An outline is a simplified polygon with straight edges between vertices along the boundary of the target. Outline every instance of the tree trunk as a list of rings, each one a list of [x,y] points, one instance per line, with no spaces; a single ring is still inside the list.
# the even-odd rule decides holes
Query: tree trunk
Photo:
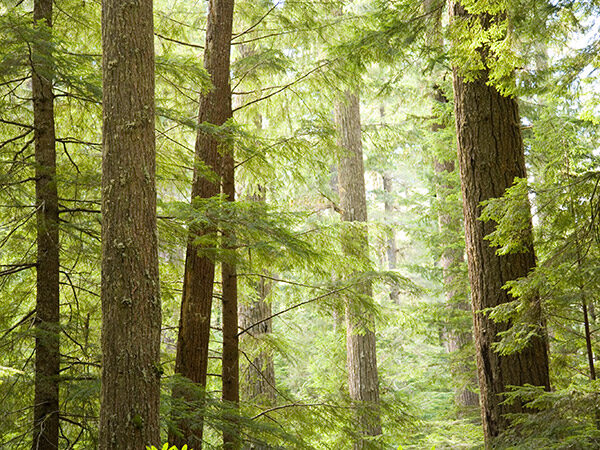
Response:
[[[274,406],[276,401],[275,378],[273,357],[271,349],[261,349],[257,354],[247,365],[241,391],[241,395],[244,401],[253,403],[260,406]],[[255,285],[257,299],[249,305],[240,304],[239,309],[240,326],[241,330],[248,329],[246,339],[252,347],[261,344],[261,340],[272,332],[272,322],[270,318],[272,314],[271,302],[266,301],[272,287],[272,282],[266,278],[260,277]],[[258,186],[258,193],[251,197],[251,201],[265,202],[265,188]],[[253,445],[256,450],[268,447]]]
[[[548,358],[548,344],[539,299],[530,300],[538,333],[521,352],[505,356],[500,355],[493,350],[493,343],[499,340],[498,334],[507,329],[510,325],[495,322],[480,311],[514,300],[503,287],[507,282],[527,275],[535,267],[535,257],[532,243],[527,252],[499,256],[484,238],[496,229],[494,223],[480,221],[481,202],[491,198],[501,197],[514,182],[515,177],[526,178],[523,143],[520,128],[520,121],[517,100],[502,96],[495,87],[488,85],[488,72],[482,69],[475,81],[467,82],[456,67],[454,69],[455,111],[461,181],[464,209],[466,244],[471,290],[484,435],[488,448],[492,445],[492,439],[511,425],[504,414],[524,411],[522,404],[517,402],[511,405],[501,405],[502,395],[509,385],[521,386],[527,383],[549,389]],[[454,18],[469,16],[462,5],[454,4],[453,9]],[[490,24],[491,16],[481,15],[480,19],[486,29]],[[531,234],[531,225],[527,233]]]
[[[52,84],[52,67],[46,62],[49,55],[45,55],[36,45],[33,49],[32,85],[36,172],[37,264],[35,367],[34,423],[33,432],[33,449],[58,449],[59,427],[59,373],[60,363],[59,340],[60,331],[59,314],[59,230],[58,199],[56,179],[55,125],[54,120],[54,98]],[[34,5],[34,23],[37,28],[43,21],[47,27],[52,27],[52,0],[35,0]]]
[[[247,367],[241,392],[244,401],[251,401],[260,406],[274,406],[276,398],[274,364],[271,351],[262,349],[252,360]],[[249,340],[253,346],[263,338],[272,332],[272,322],[269,318],[272,314],[271,303],[266,301],[271,289],[271,282],[261,277],[256,284],[256,291],[258,299],[250,305],[240,305],[239,309],[240,323],[240,328],[245,329],[252,327],[248,331]],[[252,325],[259,322],[257,326]]]
[[[198,253],[199,248],[193,242],[196,236],[212,231],[191,226],[187,249],[179,327],[175,372],[190,380],[203,390],[206,386],[212,301],[215,267],[214,261]],[[213,86],[210,92],[200,97],[199,116],[198,121],[200,125],[205,122],[219,126],[224,124],[231,116],[231,92],[229,76],[230,64],[230,47],[234,4],[233,0],[209,0],[204,65],[211,78]],[[186,444],[197,449],[201,448],[203,429],[202,413],[198,414],[200,418],[194,421],[184,418],[174,411],[173,415],[179,432],[172,430],[169,434],[169,442],[180,447]],[[219,153],[220,141],[216,136],[198,130],[195,148],[196,160],[203,163],[217,174],[221,174]],[[209,198],[219,194],[220,183],[203,177],[195,166],[192,189],[192,198]],[[174,388],[172,397],[190,402],[201,402],[202,397],[197,388],[191,388],[181,385]]]
[[[231,262],[222,262],[222,269],[223,340],[222,372],[222,380],[223,386],[222,397],[225,402],[237,406],[239,402],[239,353],[238,320],[237,277],[235,259]],[[230,148],[228,153],[223,156],[223,193],[229,202],[235,202],[235,183],[234,172],[235,168],[233,152],[233,148]],[[223,441],[225,449],[238,449],[240,445],[239,431],[235,423],[233,423],[223,431]],[[233,248],[235,236],[231,233],[224,233],[224,250]]]
[[[446,303],[446,307],[450,312],[457,311],[460,315],[470,310],[466,293],[457,288],[457,269],[464,262],[463,249],[447,247],[443,251],[440,259]],[[459,386],[455,387],[455,402],[460,407],[473,407],[479,405],[479,396],[470,389],[465,381],[475,377],[475,373],[467,362],[459,362],[451,361],[451,370],[455,383]],[[448,213],[444,212],[448,194],[454,187],[442,184],[437,187],[438,201],[442,204],[438,219],[439,230],[442,236],[457,233],[462,225],[457,219]],[[448,353],[453,354],[459,353],[472,344],[473,338],[471,325],[467,330],[460,327],[450,325],[445,330],[444,336]],[[434,169],[437,175],[441,177],[455,171],[455,161],[434,161]]]
[[[346,92],[343,96],[343,100],[335,105],[335,120],[339,135],[339,145],[345,153],[340,157],[339,172],[340,205],[342,210],[342,221],[353,222],[343,231],[342,243],[345,254],[362,262],[368,261],[368,251],[367,212],[362,149],[359,99],[357,94]],[[379,396],[374,319],[360,308],[350,297],[346,302],[346,330],[347,362],[349,393],[356,406],[360,434],[364,436],[376,436],[382,434],[379,409]],[[356,290],[358,294],[364,297],[372,297],[372,288],[370,282],[363,282]],[[369,447],[369,439],[359,438],[353,443],[356,449]]]
[[[393,226],[388,226],[386,233],[387,233],[387,242],[386,249],[388,268],[390,270],[395,270],[397,267],[397,256],[398,250],[396,240],[396,234]],[[393,182],[390,175],[383,173],[382,177],[384,193],[384,208],[386,220],[392,220],[394,211],[393,203],[391,198],[393,194]],[[394,303],[399,304],[399,295],[400,293],[398,288],[394,283],[390,290],[390,298]]]
[[[160,445],[159,413],[160,378],[160,346],[161,312],[158,269],[156,214],[154,110],[154,45],[152,0],[140,0],[136,3],[104,0],[102,4],[103,71],[103,110],[102,215],[102,344],[103,358],[99,445],[100,450],[124,449],[145,449],[147,445]]]

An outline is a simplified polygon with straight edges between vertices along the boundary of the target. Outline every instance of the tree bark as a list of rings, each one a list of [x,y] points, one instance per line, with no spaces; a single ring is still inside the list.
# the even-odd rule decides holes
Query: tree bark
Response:
[[[367,212],[362,149],[359,96],[345,91],[342,101],[335,104],[335,121],[339,136],[339,145],[344,151],[339,163],[339,179],[340,201],[343,221],[353,223],[343,232],[342,241],[344,254],[363,262],[368,261],[368,233],[366,228]],[[376,436],[382,433],[379,409],[379,394],[374,319],[353,302],[352,297],[346,300],[346,337],[348,382],[350,396],[356,407],[360,433],[364,436]],[[363,282],[356,290],[359,295],[372,298],[372,288],[370,282]],[[354,449],[369,448],[369,439],[359,438],[354,443]]]
[[[35,365],[34,421],[32,449],[58,449],[59,431],[59,375],[60,363],[59,340],[60,331],[59,314],[59,228],[58,199],[56,179],[55,125],[54,116],[54,97],[52,85],[52,66],[46,62],[50,57],[35,45],[32,50],[32,84],[36,173],[37,266]],[[34,0],[34,23],[37,28],[43,23],[48,27],[52,27],[52,0]]]
[[[147,445],[160,445],[159,413],[160,379],[160,346],[161,312],[158,269],[156,213],[154,111],[154,46],[152,1],[122,2],[118,0],[103,0],[102,8],[103,76],[102,247],[102,346],[103,356],[101,405],[99,435],[99,449],[145,449]]]
[[[395,270],[397,267],[397,255],[398,251],[395,231],[393,227],[389,226],[386,232],[387,236],[387,240],[386,251],[388,267],[389,270]],[[384,193],[384,209],[386,217],[388,220],[392,219],[394,210],[391,197],[393,194],[393,181],[390,175],[383,173],[382,177]],[[390,298],[394,303],[399,304],[399,295],[400,293],[398,287],[394,284],[390,290]]]
[[[486,446],[491,447],[494,438],[509,427],[509,420],[503,415],[523,411],[523,405],[517,401],[511,405],[501,405],[502,395],[509,385],[521,386],[527,384],[549,388],[548,359],[548,345],[539,299],[529,299],[538,333],[521,352],[505,356],[500,355],[493,350],[493,343],[499,340],[499,334],[510,326],[505,323],[496,323],[480,310],[515,300],[503,287],[507,282],[527,275],[535,267],[535,258],[531,235],[528,250],[519,254],[498,255],[484,238],[494,231],[496,224],[479,220],[482,201],[502,196],[514,182],[515,177],[526,178],[523,143],[520,128],[520,120],[517,101],[513,98],[502,96],[494,86],[488,85],[488,70],[481,70],[476,80],[467,83],[458,68],[454,68],[455,115],[466,234],[466,244],[474,319],[474,332],[476,345],[483,424]],[[468,17],[466,10],[460,4],[453,4],[454,21],[458,17]],[[494,18],[488,15],[480,15],[479,19],[486,29]]]
[[[223,261],[222,266],[222,296],[223,318],[223,342],[222,375],[223,390],[222,395],[223,400],[229,404],[237,406],[239,402],[239,352],[238,319],[237,274],[235,260],[231,262]],[[228,153],[223,156],[223,193],[229,202],[235,202],[235,181],[234,174],[235,168],[233,152],[233,148],[229,148]],[[239,431],[234,421],[223,433],[224,449],[238,449],[240,445]],[[235,237],[232,232],[224,234],[224,249],[231,251]]]
[[[194,383],[203,390],[206,385],[215,264],[213,260],[199,253],[200,248],[192,242],[198,236],[211,231],[197,227],[190,227],[190,235],[187,247],[175,369],[175,373],[179,374]],[[201,95],[198,120],[199,124],[206,122],[218,126],[223,125],[231,116],[231,92],[229,75],[230,65],[230,53],[234,0],[209,0],[208,11],[204,66],[210,76],[213,87],[207,94]],[[180,447],[186,444],[197,449],[201,448],[203,429],[202,412],[199,420],[192,421],[173,413],[179,433],[171,429],[169,442]],[[219,149],[222,143],[217,136],[198,130],[195,148],[195,159],[201,161],[216,174],[221,175]],[[202,176],[195,166],[192,188],[192,198],[209,198],[218,195],[220,190],[220,183]],[[173,397],[190,402],[201,402],[203,394],[199,394],[197,388],[188,388],[179,385],[173,389]]]

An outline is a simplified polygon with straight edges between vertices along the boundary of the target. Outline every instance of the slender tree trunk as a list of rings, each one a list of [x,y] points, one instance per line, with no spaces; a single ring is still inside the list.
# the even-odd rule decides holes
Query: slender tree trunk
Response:
[[[459,159],[465,221],[466,243],[471,291],[484,434],[487,446],[491,448],[493,439],[510,425],[504,414],[524,411],[522,404],[502,405],[502,393],[507,391],[509,385],[521,386],[527,384],[549,388],[548,359],[548,348],[545,325],[542,319],[539,298],[530,300],[538,336],[531,339],[527,347],[520,352],[505,356],[500,355],[493,350],[493,343],[499,340],[499,333],[506,330],[509,325],[492,321],[482,310],[514,300],[503,287],[507,282],[527,275],[535,267],[535,257],[532,243],[526,252],[499,256],[484,238],[496,229],[494,223],[480,221],[481,202],[487,199],[501,197],[514,182],[515,177],[526,177],[524,154],[517,101],[513,98],[502,96],[494,86],[488,85],[488,72],[482,69],[475,81],[467,82],[455,67],[454,75],[455,109]],[[469,16],[464,8],[458,4],[453,4],[453,19]],[[485,29],[489,27],[492,17],[487,14],[479,17]],[[531,234],[531,225],[527,233]]]
[[[236,268],[235,261],[222,263],[222,294],[223,316],[223,339],[222,380],[223,386],[222,397],[224,401],[237,406],[239,402],[239,352],[238,319],[237,278]],[[234,161],[233,148],[230,148],[228,153],[223,158],[223,192],[229,202],[235,202]],[[238,449],[240,445],[239,431],[237,425],[233,424],[223,432],[224,449]],[[231,233],[224,233],[224,250],[233,248],[235,236]]]
[[[386,248],[388,268],[390,270],[395,270],[397,267],[397,256],[398,250],[396,240],[396,234],[393,227],[389,226],[387,230],[387,243]],[[391,198],[393,194],[393,182],[390,175],[383,173],[382,177],[384,193],[384,208],[386,219],[392,219],[394,210],[392,200]],[[390,299],[395,303],[399,304],[399,290],[397,286],[393,285],[390,291]]]
[[[159,415],[161,310],[158,271],[156,213],[154,111],[154,45],[152,0],[143,0],[133,3],[116,0],[104,0],[102,4],[103,70],[103,104],[102,225],[102,348],[103,354],[102,391],[99,436],[99,450],[145,449],[147,445],[160,445]]]
[[[266,349],[261,351],[245,367],[241,382],[240,395],[244,401],[262,405],[271,406],[275,404],[275,381],[273,357],[270,350]],[[272,282],[261,276],[255,285],[257,299],[250,304],[240,304],[238,308],[239,322],[240,329],[250,329],[240,338],[249,342],[253,347],[256,343],[260,344],[261,338],[272,332],[272,323],[270,317],[272,313],[271,303],[266,300],[272,286]],[[258,184],[257,192],[249,197],[249,201],[266,203],[266,188]],[[246,58],[255,54],[257,49],[251,44],[241,44],[239,48],[241,58]],[[262,130],[263,118],[259,113],[252,118],[258,133]],[[267,447],[252,443],[252,448],[258,450],[266,449]],[[240,107],[243,103],[244,96],[237,96]],[[262,270],[263,274],[268,275],[267,270]],[[261,322],[259,325],[252,327],[256,322]],[[254,270],[261,272],[261,267]]]
[[[175,371],[198,386],[192,388],[181,385],[174,388],[172,397],[190,402],[201,402],[203,394],[199,393],[198,387],[203,391],[206,385],[212,302],[215,267],[214,261],[199,253],[199,247],[193,243],[197,236],[215,230],[208,230],[191,227],[187,249],[177,348]],[[198,121],[200,125],[205,122],[219,126],[224,124],[231,116],[231,92],[229,76],[230,64],[230,51],[234,0],[209,0],[204,65],[211,78],[213,86],[210,92],[200,97],[199,116]],[[202,412],[195,415],[201,417],[193,421],[174,412],[173,416],[179,431],[170,430],[169,442],[180,447],[186,444],[197,449],[201,448],[203,429]],[[221,174],[219,150],[221,143],[217,136],[199,130],[196,141],[195,152],[196,160],[203,163],[217,174]],[[192,198],[209,198],[219,194],[220,183],[203,177],[195,166],[192,190]]]
[[[257,355],[246,366],[241,392],[242,400],[262,406],[275,406],[276,398],[274,363],[271,349],[260,349]],[[266,278],[260,277],[255,285],[257,299],[249,305],[240,304],[239,308],[240,328],[245,329],[249,328],[246,339],[252,347],[261,344],[261,340],[272,333],[272,322],[270,318],[272,314],[271,303],[266,300],[272,288],[272,282]],[[258,193],[251,196],[251,200],[257,202],[266,202],[265,187],[258,186]],[[258,450],[268,448],[260,445],[253,444],[253,448]],[[262,271],[266,275],[268,271]],[[254,323],[260,323],[254,327]]]
[[[359,96],[347,91],[343,96],[343,100],[335,105],[335,120],[339,135],[339,145],[346,153],[340,158],[339,173],[340,204],[342,211],[342,221],[354,223],[346,229],[342,237],[343,249],[346,254],[363,262],[368,259],[368,233],[366,228],[367,212],[362,149]],[[352,299],[348,298],[346,304],[346,336],[348,381],[350,397],[355,403],[360,433],[365,436],[376,436],[382,434],[379,407],[379,394],[374,319],[360,308]],[[356,289],[361,296],[372,297],[372,288],[370,282],[364,282]],[[370,440],[358,438],[354,444],[354,449],[368,448]]]
[[[54,118],[54,98],[52,86],[52,67],[46,63],[48,56],[35,46],[33,50],[32,84],[36,172],[37,260],[36,327],[35,358],[35,387],[34,408],[33,449],[57,449],[59,433],[59,373],[60,363],[59,340],[60,329],[59,318],[59,232],[58,199],[56,179],[55,125]],[[43,22],[47,27],[52,27],[52,0],[34,0],[34,20],[36,28]]]
[[[442,269],[443,281],[446,302],[446,306],[450,312],[455,311],[462,315],[470,311],[470,306],[465,292],[457,288],[457,269],[464,262],[463,249],[448,247],[444,249],[440,261],[440,265]],[[455,389],[455,402],[460,407],[473,407],[479,405],[479,397],[468,385],[476,384],[475,373],[470,364],[465,361],[453,362],[451,369],[454,379],[458,386]],[[465,350],[473,341],[472,328],[471,324],[467,329],[452,325],[446,328],[444,335],[448,352],[455,355]],[[442,234],[457,233],[461,224],[449,214],[441,211],[438,218],[439,229]],[[443,176],[456,170],[454,161],[446,161],[442,163],[435,161],[434,166],[437,174]],[[448,200],[445,198],[452,187],[442,185],[438,187],[438,199],[443,203]],[[467,380],[473,379],[472,383]]]
[[[260,351],[247,366],[241,391],[242,398],[246,401],[251,401],[258,405],[265,406],[274,406],[276,398],[274,364],[271,350],[265,349]],[[247,340],[254,346],[256,341],[260,344],[261,339],[272,333],[272,322],[269,318],[272,314],[271,302],[266,301],[270,291],[272,283],[268,280],[261,277],[256,285],[257,300],[248,305],[239,305],[240,329],[246,329],[250,327]],[[252,325],[259,322],[259,324],[252,327]]]

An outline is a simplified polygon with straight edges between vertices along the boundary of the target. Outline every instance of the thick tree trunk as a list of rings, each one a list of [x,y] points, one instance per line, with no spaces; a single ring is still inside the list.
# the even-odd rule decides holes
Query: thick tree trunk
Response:
[[[101,450],[124,449],[145,449],[147,444],[160,446],[159,412],[160,378],[160,346],[161,312],[158,269],[156,214],[154,110],[154,45],[152,0],[146,0],[130,3],[113,0],[104,0],[102,5],[103,69],[103,99],[102,228],[102,311],[103,315],[102,342],[103,359],[99,446]]]
[[[193,243],[196,236],[211,231],[191,227],[189,240],[187,248],[176,360],[175,372],[188,379],[202,389],[206,387],[212,301],[215,267],[214,261],[198,253],[199,248]],[[209,93],[201,96],[200,101],[198,122],[201,124],[205,122],[219,126],[224,124],[231,116],[231,92],[229,76],[230,64],[230,48],[234,0],[209,0],[204,65],[211,78],[213,87]],[[171,430],[168,442],[178,446],[187,445],[199,449],[202,444],[203,423],[200,412],[200,419],[193,421],[180,417],[174,412],[179,433]],[[201,161],[217,174],[221,174],[219,150],[221,143],[216,136],[199,130],[196,141],[195,152],[197,162]],[[192,189],[192,200],[197,197],[208,198],[219,195],[220,183],[203,177],[195,167]],[[179,385],[173,392],[173,397],[190,402],[201,402],[202,397],[197,388],[187,388]]]
[[[33,48],[32,87],[35,135],[37,243],[37,289],[36,298],[35,387],[33,441],[32,448],[41,450],[58,448],[59,427],[59,373],[60,364],[59,341],[60,328],[59,319],[59,232],[58,199],[56,179],[55,125],[54,120],[54,98],[52,86],[52,68],[46,63],[48,55],[42,55],[37,46]],[[45,23],[47,27],[52,27],[52,0],[35,0],[34,5],[34,24]]]
[[[484,434],[487,447],[491,446],[493,438],[509,427],[509,420],[503,415],[523,411],[523,406],[519,402],[509,405],[501,405],[502,395],[509,385],[521,386],[527,384],[549,388],[547,337],[538,299],[533,299],[530,306],[535,313],[538,336],[533,338],[525,349],[518,353],[502,356],[493,350],[493,343],[499,340],[499,333],[506,330],[509,325],[495,322],[480,311],[514,300],[503,287],[507,282],[527,275],[535,267],[535,257],[532,243],[526,252],[501,256],[496,254],[496,250],[484,238],[496,229],[494,223],[480,221],[481,202],[491,198],[501,197],[514,182],[515,177],[526,178],[524,155],[517,100],[502,96],[495,87],[487,85],[488,77],[487,71],[481,71],[475,81],[467,82],[455,67],[454,75],[455,109],[459,159],[466,233],[466,243],[471,291]],[[463,7],[455,4],[452,15],[466,17],[467,13]],[[480,16],[484,26],[489,26],[491,17]]]
[[[335,105],[335,121],[339,136],[339,144],[345,153],[341,156],[339,164],[339,178],[340,204],[342,211],[342,221],[353,222],[344,232],[342,244],[344,252],[348,255],[364,262],[368,259],[367,211],[361,136],[360,107],[358,95],[346,91],[342,100]],[[379,393],[375,335],[373,318],[359,307],[352,298],[348,298],[346,304],[346,336],[348,381],[350,397],[355,403],[360,433],[365,436],[376,436],[382,433],[379,409]],[[372,288],[370,282],[365,282],[356,288],[358,294],[365,297],[372,297]],[[354,444],[354,449],[367,448],[370,440],[358,438]]]

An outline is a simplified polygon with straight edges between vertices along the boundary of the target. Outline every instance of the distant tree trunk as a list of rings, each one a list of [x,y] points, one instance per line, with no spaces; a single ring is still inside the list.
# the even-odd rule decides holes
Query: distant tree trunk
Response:
[[[538,333],[521,352],[505,356],[500,355],[493,350],[493,343],[499,340],[498,334],[508,328],[508,324],[495,322],[479,311],[515,300],[503,287],[507,282],[527,275],[535,267],[535,257],[532,243],[527,252],[499,256],[484,238],[496,229],[494,222],[480,222],[481,202],[487,199],[501,197],[514,182],[515,177],[526,177],[523,145],[520,128],[520,120],[517,101],[513,98],[502,96],[494,86],[488,85],[488,70],[482,70],[476,80],[468,83],[461,75],[458,68],[454,68],[455,115],[466,234],[466,244],[471,290],[484,434],[487,446],[491,448],[493,439],[510,425],[504,414],[524,411],[522,404],[517,402],[511,405],[501,405],[502,395],[509,385],[521,386],[527,383],[549,389],[548,352],[545,324],[542,319],[539,299],[530,300]],[[470,16],[461,4],[453,4],[453,18]],[[484,28],[488,28],[494,18],[488,15],[479,15]]]
[[[439,231],[442,236],[442,242],[447,244],[452,242],[452,236],[457,236],[462,228],[462,223],[458,216],[452,214],[449,196],[459,186],[445,181],[455,170],[455,160],[440,161],[436,159],[434,163],[434,168],[437,178],[436,190],[440,209],[438,217],[438,225]],[[466,289],[461,292],[457,282],[458,276],[457,271],[464,261],[463,249],[449,245],[443,249],[440,261],[442,270],[444,290],[446,299],[446,306],[450,312],[455,311],[463,315],[470,310]],[[455,402],[460,407],[473,407],[479,405],[479,397],[469,386],[468,380],[475,377],[475,373],[470,364],[464,361],[456,364],[453,360],[451,365],[454,381],[458,386],[455,390]],[[472,329],[472,320],[468,328],[447,327],[444,335],[448,352],[452,355],[459,353],[472,344],[473,340]],[[447,99],[439,87],[434,86],[433,95],[435,101],[442,103],[447,103]],[[436,133],[445,127],[439,123],[434,123],[430,129]],[[474,385],[477,380],[473,380]]]
[[[241,391],[241,395],[244,400],[263,406],[271,406],[275,404],[276,397],[274,365],[272,353],[269,349],[261,349],[257,355],[249,362],[246,368]],[[272,288],[272,282],[264,277],[259,277],[255,284],[256,300],[249,305],[241,304],[239,308],[240,327],[243,331],[247,328],[248,340],[253,347],[257,342],[260,346],[260,340],[272,333],[272,322],[270,318],[272,311],[271,303],[266,300]],[[266,202],[265,188],[258,185],[258,193],[251,196],[251,201]],[[262,447],[253,446],[257,449]],[[262,273],[267,274],[263,269]]]
[[[274,406],[276,398],[274,366],[272,352],[268,350],[261,349],[247,366],[241,391],[242,398],[246,401],[251,401],[258,405],[265,406]],[[272,333],[272,322],[269,318],[272,314],[271,304],[266,299],[270,292],[272,283],[268,280],[261,277],[256,284],[257,300],[248,305],[240,305],[239,309],[240,321],[240,329],[250,328],[247,332],[249,336],[248,340],[252,339],[251,345],[255,345],[252,341],[260,343],[261,339]],[[251,326],[259,322],[257,326]]]
[[[146,0],[130,3],[114,0],[105,0],[102,4],[103,71],[103,111],[102,214],[102,347],[103,355],[99,450],[145,449],[147,445],[160,445],[159,415],[161,310],[158,271],[155,170],[154,46],[152,1]]]
[[[36,172],[37,260],[37,269],[35,367],[35,379],[33,449],[58,449],[59,427],[59,375],[60,363],[59,340],[60,331],[59,316],[59,230],[58,199],[56,179],[55,125],[54,118],[54,98],[52,84],[52,66],[46,62],[49,55],[44,55],[42,50],[35,46],[33,48],[32,85]],[[43,22],[47,27],[52,27],[52,0],[34,0],[34,21],[36,28]]]
[[[362,262],[368,259],[368,233],[366,228],[367,212],[362,148],[359,98],[357,94],[345,92],[342,101],[335,104],[335,121],[339,136],[339,144],[345,153],[341,156],[339,164],[339,180],[340,202],[343,222],[353,222],[344,232],[342,244],[344,252]],[[376,436],[381,434],[381,425],[379,409],[379,394],[374,319],[367,313],[360,311],[360,307],[348,297],[346,304],[346,328],[347,362],[349,393],[357,408],[359,432],[366,436]],[[361,296],[372,297],[372,288],[370,282],[364,282],[355,289]],[[359,449],[368,447],[368,439],[358,439],[354,444],[354,448]]]
[[[177,349],[175,372],[195,383],[203,390],[206,386],[212,302],[215,267],[214,261],[198,253],[200,249],[193,242],[196,237],[211,230],[190,227],[186,257]],[[205,122],[219,126],[224,124],[231,116],[231,92],[229,76],[230,64],[230,51],[234,0],[209,0],[204,65],[214,86],[210,92],[200,97],[199,116],[198,120],[200,124]],[[176,411],[173,415],[180,433],[170,430],[169,442],[180,447],[186,444],[197,449],[201,448],[203,429],[202,413],[198,414],[201,420],[191,421],[183,417],[177,418]],[[219,150],[221,143],[218,137],[198,130],[195,148],[196,161],[201,161],[217,174],[221,174]],[[221,184],[203,177],[195,167],[192,189],[192,198],[209,198],[219,194]],[[173,398],[192,402],[202,400],[198,393],[198,389],[190,389],[180,386],[173,389]]]
[[[388,268],[390,270],[395,270],[397,267],[397,255],[398,251],[396,239],[396,234],[393,226],[389,226],[387,230],[387,243],[386,248]],[[386,220],[390,220],[393,216],[394,211],[392,199],[391,198],[393,194],[393,182],[391,176],[385,173],[382,176],[384,195],[384,208]],[[390,291],[390,299],[395,303],[399,304],[399,290],[397,286],[393,285]]]

